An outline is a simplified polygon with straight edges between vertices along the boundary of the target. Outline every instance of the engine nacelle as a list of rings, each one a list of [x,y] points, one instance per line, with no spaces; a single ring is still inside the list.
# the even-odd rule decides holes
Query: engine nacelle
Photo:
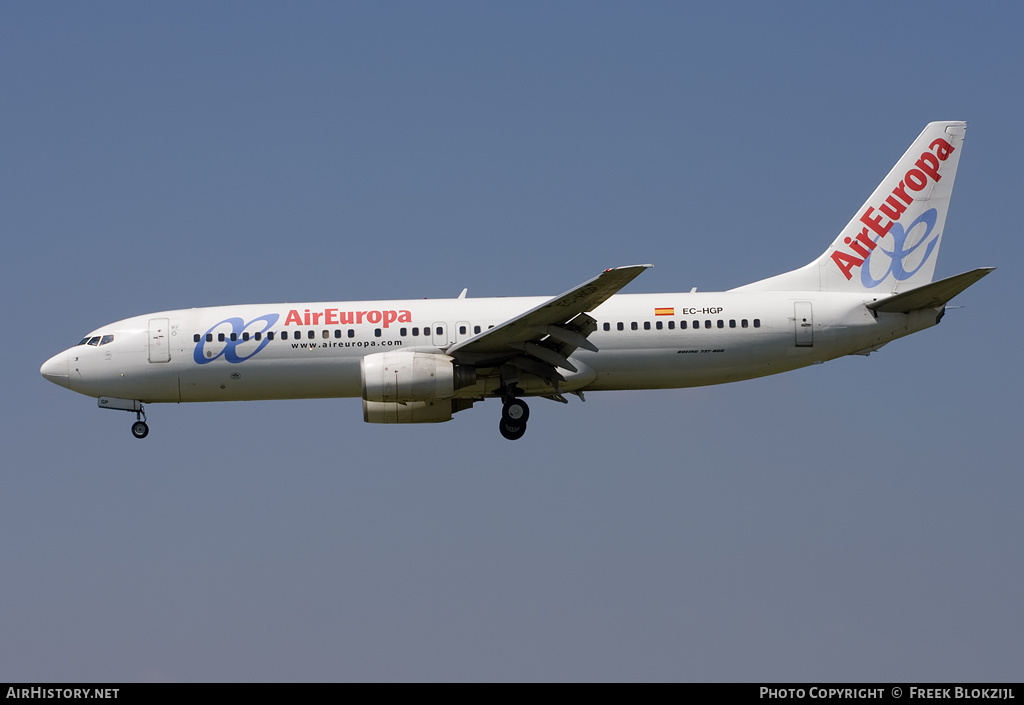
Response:
[[[455,365],[452,357],[440,353],[393,351],[364,356],[361,361],[362,397],[369,402],[418,402],[451,398],[457,389],[475,383],[476,368]]]
[[[397,423],[437,423],[451,420],[453,415],[453,399],[439,399],[427,401],[412,401],[403,403],[370,401],[363,399],[363,414],[365,422],[370,423],[390,424]]]

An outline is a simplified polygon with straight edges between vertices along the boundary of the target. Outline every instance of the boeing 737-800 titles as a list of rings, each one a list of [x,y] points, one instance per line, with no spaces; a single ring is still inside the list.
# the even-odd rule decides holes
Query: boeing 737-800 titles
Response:
[[[455,414],[491,397],[503,402],[499,430],[510,441],[524,435],[530,411],[523,397],[542,397],[564,403],[569,393],[583,399],[585,392],[689,387],[724,383],[778,373],[847,355],[872,353],[893,340],[938,324],[949,300],[993,270],[983,267],[933,283],[933,275],[966,126],[962,121],[930,123],[823,254],[804,267],[728,291],[712,293],[621,294],[617,293],[650,265],[612,268],[556,297],[472,298],[380,301],[228,306],[164,311],[122,320],[97,329],[41,365],[45,379],[98,400],[99,407],[136,413],[132,434],[143,439],[149,432],[143,405],[153,403],[341,397],[362,397],[364,421],[372,423],[428,423],[448,421]]]

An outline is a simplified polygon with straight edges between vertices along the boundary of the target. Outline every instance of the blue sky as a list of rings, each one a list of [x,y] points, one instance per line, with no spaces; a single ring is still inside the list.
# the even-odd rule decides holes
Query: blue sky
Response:
[[[8,312],[0,524],[0,681],[486,680],[1021,681],[1024,653],[1020,430],[1020,233],[1022,14],[1018,4],[893,3],[269,3],[18,3],[0,4],[0,217],[4,233],[0,283]],[[132,439],[127,414],[113,414],[40,378],[39,364],[103,323],[150,311],[227,303],[433,297],[557,294],[613,265],[654,262],[627,291],[723,290],[800,266],[823,250],[928,121],[969,121],[937,272],[942,277],[984,265],[1000,269],[960,297],[940,326],[860,357],[760,380],[703,389],[589,395],[586,404],[534,402],[528,436],[512,444],[497,435],[498,403],[485,403],[444,425],[386,428],[362,423],[358,399],[149,407],[150,438]]]

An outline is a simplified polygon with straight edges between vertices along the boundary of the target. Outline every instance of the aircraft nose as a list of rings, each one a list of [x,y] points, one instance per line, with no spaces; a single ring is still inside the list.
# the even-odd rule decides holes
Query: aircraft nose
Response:
[[[69,379],[69,375],[68,352],[64,351],[52,357],[41,366],[40,371],[41,375],[49,381],[66,388],[70,388]]]

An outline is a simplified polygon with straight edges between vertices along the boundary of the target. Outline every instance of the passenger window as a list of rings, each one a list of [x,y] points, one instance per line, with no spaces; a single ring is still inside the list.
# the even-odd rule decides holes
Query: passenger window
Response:
[[[730,319],[729,323],[729,327],[732,328],[736,328],[736,320],[732,319]]]
[[[693,320],[692,323],[692,328],[695,330],[700,328],[700,324],[699,320]]]
[[[467,327],[465,326],[460,326],[459,329],[459,334],[464,336],[467,332]]]
[[[724,328],[724,320],[718,318],[717,322],[717,326],[720,330]]]
[[[342,333],[340,329],[335,329],[334,332],[334,338],[339,339],[342,337]]]
[[[617,330],[619,331],[623,331],[624,329],[624,325],[622,322],[618,322],[617,325]]]
[[[683,320],[681,321],[680,322],[680,329],[682,330],[687,329],[687,321]]]
[[[675,323],[673,320],[669,320],[671,321],[668,321],[668,329],[670,330],[674,330],[675,328]]]
[[[741,327],[743,328],[747,328],[748,326],[748,320],[746,319],[742,319],[741,322]]]
[[[645,321],[644,324],[644,330],[649,330],[651,329],[651,325],[649,321]]]
[[[218,336],[218,341],[221,342],[225,342],[226,338],[224,333],[219,333]]]
[[[403,327],[403,328],[400,329],[400,336],[404,337],[407,335],[408,329]]]
[[[262,332],[256,332],[254,335],[254,339],[258,341],[262,339]]]
[[[233,341],[237,341],[237,334],[233,332],[230,335],[230,340]]]
[[[200,342],[201,338],[200,334],[194,334],[194,342],[196,343]]]
[[[611,327],[609,322],[605,322],[603,325],[603,330],[606,331],[610,331]]]
[[[377,327],[374,331],[375,338],[376,337],[381,337],[382,333],[381,329]]]
[[[247,332],[243,332],[242,336],[242,340],[244,341],[248,341],[251,335]]]
[[[655,325],[656,327],[656,329],[661,330],[663,329],[663,325],[662,321],[657,321]]]
[[[206,341],[207,342],[211,342],[213,341],[213,337],[212,333],[207,333],[205,337]]]
[[[477,325],[475,326],[474,327],[474,334],[480,334],[481,332],[481,326]]]
[[[631,322],[631,330],[638,330],[638,326],[637,322]]]
[[[347,334],[349,338],[353,338],[355,334],[353,329],[348,329],[348,333]]]
[[[272,331],[267,333],[267,338],[269,341],[273,341],[275,336],[275,333],[276,332]]]
[[[286,331],[282,331],[281,334],[281,339],[283,340],[287,340],[288,338],[288,332]]]
[[[330,336],[330,331],[326,329],[322,329],[322,338],[327,340]]]
[[[419,336],[419,328],[417,327],[413,327],[412,330],[412,334],[415,338]]]
[[[439,326],[435,329],[436,336],[437,335],[439,336],[443,334],[443,328]]]
[[[705,326],[703,326],[707,329],[709,329],[712,327],[712,323],[710,319],[706,319],[708,320],[705,320]]]
[[[760,319],[753,319],[753,327],[758,329],[761,325]]]

